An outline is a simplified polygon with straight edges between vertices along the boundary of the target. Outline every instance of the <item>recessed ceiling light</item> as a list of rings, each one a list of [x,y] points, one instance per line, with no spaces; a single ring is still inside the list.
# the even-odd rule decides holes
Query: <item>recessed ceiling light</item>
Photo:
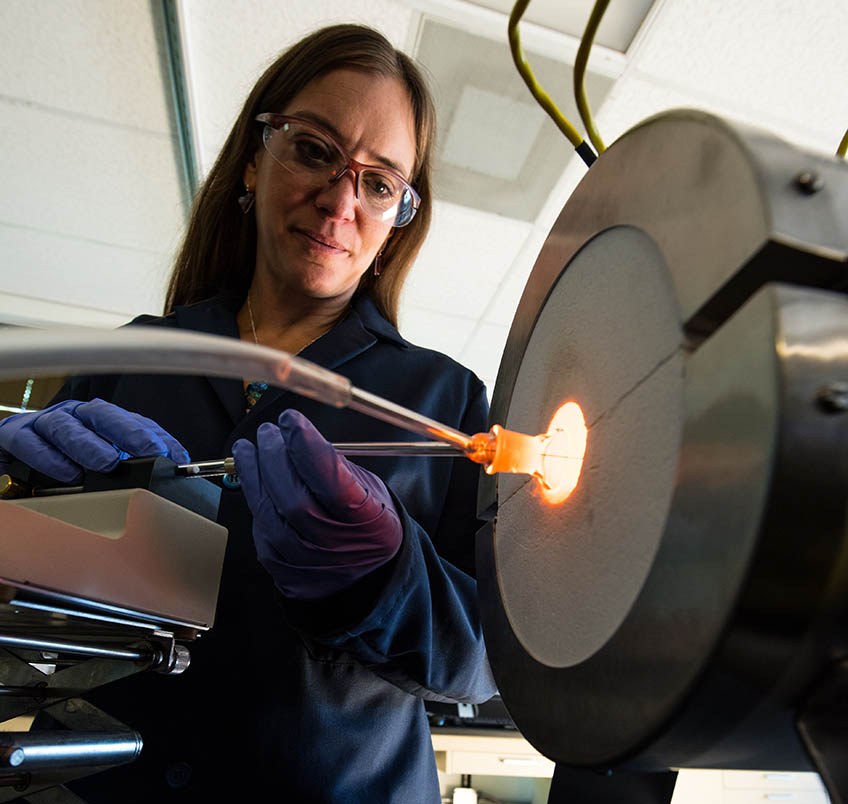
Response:
[[[539,106],[502,96],[488,90],[466,85],[463,89],[446,138],[442,158],[445,163],[509,181],[516,181],[542,126],[546,115]]]

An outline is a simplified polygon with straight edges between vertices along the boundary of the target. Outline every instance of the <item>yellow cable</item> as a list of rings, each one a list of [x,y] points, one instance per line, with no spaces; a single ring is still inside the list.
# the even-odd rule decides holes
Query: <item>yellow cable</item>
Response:
[[[848,152],[848,130],[847,130],[841,141],[836,153],[838,157],[839,156],[844,158]]]
[[[584,79],[589,55],[596,33],[604,13],[610,0],[596,0],[582,37],[575,62],[573,75],[575,100],[581,117],[589,137],[599,155],[606,149],[605,145],[596,127],[585,93]]]
[[[538,84],[522,51],[518,26],[519,21],[531,0],[517,0],[511,12],[508,28],[508,35],[510,47],[514,63],[525,83],[534,97],[578,151],[583,159],[589,164],[586,153],[587,150],[594,161],[594,154],[574,127],[563,115],[548,95]]]

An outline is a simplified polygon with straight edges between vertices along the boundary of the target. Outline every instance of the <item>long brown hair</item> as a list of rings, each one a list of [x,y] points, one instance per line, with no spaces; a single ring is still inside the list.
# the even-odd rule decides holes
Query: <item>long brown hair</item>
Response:
[[[348,68],[399,79],[407,89],[415,120],[416,155],[411,182],[421,197],[421,206],[410,224],[395,231],[383,252],[380,278],[366,271],[355,294],[370,294],[383,315],[396,326],[401,287],[429,229],[432,211],[431,188],[431,158],[435,133],[435,113],[431,95],[418,68],[409,57],[394,48],[381,33],[367,27],[345,23],[320,29],[289,48],[265,71],[247,98],[219,156],[195,199],[185,238],[175,260],[165,302],[165,315],[179,305],[191,304],[220,294],[245,298],[252,279],[257,245],[255,215],[242,213],[236,200],[243,194],[243,175],[246,166],[261,145],[260,130],[254,119],[260,113],[281,111],[309,82],[335,69]]]

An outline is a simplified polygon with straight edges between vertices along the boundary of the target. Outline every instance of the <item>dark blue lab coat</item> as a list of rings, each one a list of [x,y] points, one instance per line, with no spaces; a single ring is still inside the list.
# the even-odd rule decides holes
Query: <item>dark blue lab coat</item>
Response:
[[[218,518],[230,533],[215,627],[191,646],[192,665],[181,677],[145,673],[105,687],[89,696],[99,707],[141,731],[145,744],[140,760],[72,785],[88,801],[144,802],[214,800],[249,801],[428,804],[440,799],[423,700],[481,702],[495,693],[485,656],[472,573],[478,467],[465,459],[372,457],[355,460],[383,478],[397,499],[404,530],[402,547],[391,562],[331,599],[309,604],[283,599],[254,556],[250,514],[241,491],[224,489]],[[282,390],[270,389],[246,416],[241,381],[194,376],[126,376],[73,378],[58,398],[102,398],[154,419],[181,441],[195,461],[228,456],[237,438],[255,439],[256,428],[289,407],[302,411],[329,441],[390,441],[415,439],[409,433],[353,411],[338,410]],[[302,356],[348,377],[356,385],[470,434],[486,429],[487,403],[483,385],[472,373],[442,354],[410,345],[379,313],[370,298],[360,298],[346,319],[305,350]],[[238,337],[235,300],[220,299],[180,308],[166,318],[141,317],[134,323]]]

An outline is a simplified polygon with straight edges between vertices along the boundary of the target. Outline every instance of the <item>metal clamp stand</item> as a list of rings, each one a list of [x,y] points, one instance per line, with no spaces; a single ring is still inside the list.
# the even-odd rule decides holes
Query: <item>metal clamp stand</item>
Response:
[[[33,803],[70,804],[81,800],[61,784],[135,759],[141,751],[142,741],[139,734],[77,696],[106,683],[149,669],[173,674],[182,672],[189,664],[188,650],[175,642],[174,635],[164,631],[130,634],[124,628],[122,636],[106,626],[99,637],[88,634],[81,638],[59,638],[17,634],[9,627],[0,634],[0,722],[22,716],[34,716],[31,730],[0,731],[0,802],[23,799]],[[9,624],[13,622],[14,605],[0,604],[0,619]],[[73,633],[64,629],[69,623],[63,617],[63,633]]]
[[[171,460],[156,458],[125,461],[112,475],[87,474],[81,487],[49,488],[26,467],[13,468],[17,479],[6,484],[14,494],[31,491],[34,497],[0,501],[4,553],[0,568],[0,724],[0,796],[0,802],[23,798],[32,802],[79,802],[62,784],[135,759],[142,749],[142,736],[79,697],[104,684],[147,670],[176,675],[189,667],[189,650],[177,641],[194,640],[213,623],[226,541],[226,530],[215,522],[221,490],[207,481],[178,478]]]

